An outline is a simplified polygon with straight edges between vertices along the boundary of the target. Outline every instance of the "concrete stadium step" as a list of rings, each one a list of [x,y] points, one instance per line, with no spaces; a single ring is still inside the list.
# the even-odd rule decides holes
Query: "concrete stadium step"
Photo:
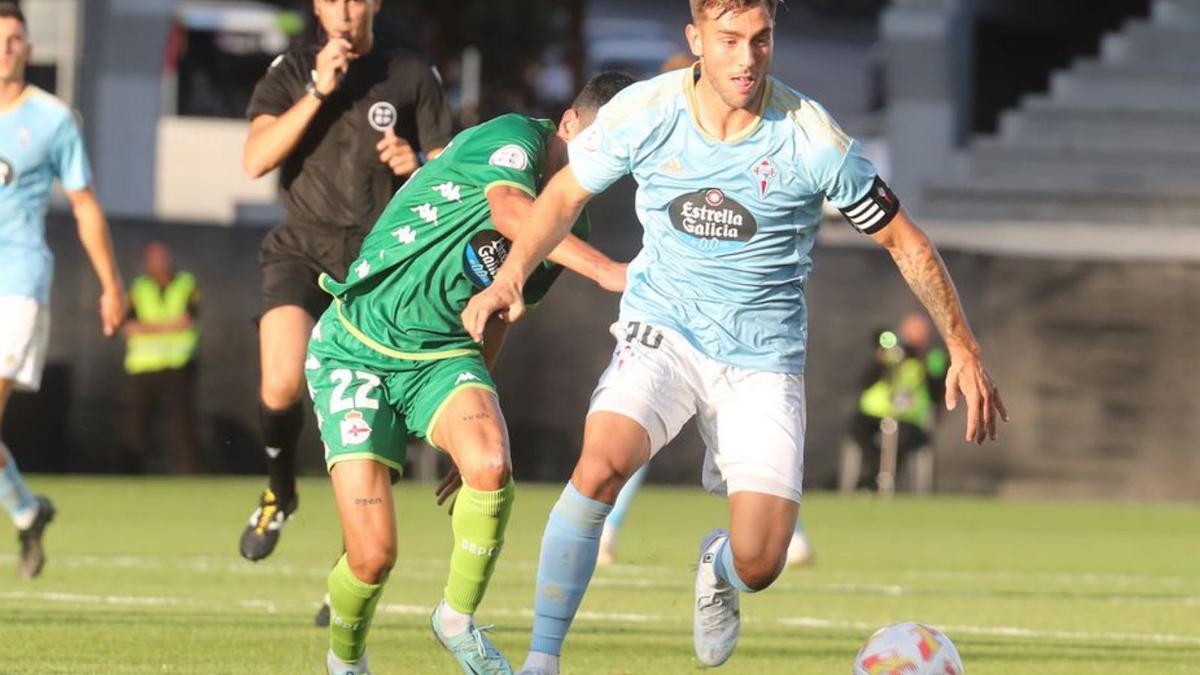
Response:
[[[1152,186],[1178,191],[1200,190],[1200,152],[1169,151],[1153,152],[1144,150],[1126,151],[1112,151],[1090,145],[1084,146],[1056,145],[1045,143],[1014,143],[992,138],[974,141],[967,154],[968,175],[977,180],[1003,181],[1018,175],[1040,183],[1090,186],[1099,190],[1114,188]]]
[[[1043,103],[1034,102],[1022,108],[1002,114],[999,134],[1002,139],[1027,142],[1047,141],[1105,148],[1137,150],[1190,151],[1200,152],[1200,114],[1175,110],[1147,110],[1069,106],[1057,102]]]
[[[1078,73],[1097,77],[1102,73],[1118,72],[1130,77],[1155,77],[1161,75],[1170,78],[1185,78],[1189,76],[1200,79],[1200,59],[1192,60],[1177,59],[1169,61],[1135,61],[1115,63],[1096,58],[1077,59],[1065,72]],[[1200,42],[1200,30],[1194,36]]]
[[[1174,26],[1164,26],[1141,21],[1134,21],[1127,24],[1121,31],[1103,36],[1101,46],[1101,57],[1104,62],[1153,64],[1160,63],[1193,63],[1200,60],[1200,41],[1196,38],[1200,30]]]
[[[1041,185],[1033,181],[1026,185],[1004,185],[981,181],[936,182],[925,189],[920,217],[944,220],[978,220],[1154,224],[1200,226],[1200,194],[1173,192],[1143,188],[1114,188],[1102,192],[1091,189],[1075,189]]]
[[[1110,103],[1114,104],[1131,99],[1140,100],[1141,104],[1173,109],[1200,109],[1200,71],[1173,70],[1150,70],[1143,68],[1118,68],[1109,66],[1104,68],[1059,71],[1051,76],[1050,97],[1062,103],[1075,103],[1097,105]]]
[[[1156,25],[1171,27],[1179,27],[1184,26],[1200,30],[1200,3],[1193,0],[1158,0],[1152,4],[1150,21]]]

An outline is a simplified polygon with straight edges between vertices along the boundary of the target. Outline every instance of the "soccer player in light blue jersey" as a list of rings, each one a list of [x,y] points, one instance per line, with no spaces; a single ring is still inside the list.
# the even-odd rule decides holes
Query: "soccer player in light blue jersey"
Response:
[[[11,391],[38,389],[48,344],[50,315],[48,307],[53,260],[44,238],[45,218],[53,179],[58,177],[67,191],[78,225],[79,236],[101,283],[100,314],[104,334],[113,335],[124,316],[124,293],[113,257],[107,224],[91,188],[88,164],[76,118],[63,102],[25,81],[25,69],[31,54],[24,16],[14,3],[2,2],[0,6],[0,258],[4,259],[0,269],[0,423]],[[56,512],[48,498],[30,493],[6,445],[0,439],[0,501],[18,529],[21,549],[17,569],[27,579],[39,574],[45,562],[41,536]]]
[[[731,656],[740,632],[739,593],[766,589],[783,569],[800,502],[803,455],[806,316],[804,292],[824,200],[839,208],[851,225],[884,247],[936,322],[951,355],[945,404],[953,410],[962,392],[968,407],[966,439],[980,443],[995,436],[998,417],[1008,418],[965,317],[948,272],[927,236],[914,225],[861,150],[818,104],[769,76],[776,0],[690,0],[693,22],[685,31],[698,64],[627,88],[600,111],[597,122],[570,144],[571,163],[546,186],[491,287],[473,298],[462,319],[476,340],[493,313],[514,321],[524,314],[520,291],[525,278],[563,236],[588,200],[627,173],[638,182],[636,206],[644,231],[644,249],[630,265],[615,335],[619,345],[592,398],[580,461],[548,520],[541,548],[531,649],[523,674],[557,674],[562,644],[593,573],[602,525],[623,483],[695,415],[707,444],[703,481],[708,489],[729,494],[731,526],[703,537],[696,574],[693,625],[695,655],[704,666],[719,666]]]

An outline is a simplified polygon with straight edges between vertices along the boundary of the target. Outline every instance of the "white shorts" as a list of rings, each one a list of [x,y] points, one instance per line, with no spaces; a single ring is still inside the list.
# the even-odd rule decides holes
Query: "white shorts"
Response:
[[[589,412],[611,411],[633,419],[649,433],[652,456],[676,436],[686,421],[694,415],[707,448],[702,478],[704,488],[717,493],[751,492],[768,493],[799,503],[802,490],[804,434],[806,422],[804,381],[802,375],[750,370],[727,365],[703,355],[678,333],[637,322],[615,323],[611,329],[619,344],[593,395]]]
[[[0,296],[0,379],[11,380],[16,390],[37,391],[40,384],[49,341],[50,321],[50,310],[31,298],[18,296]]]

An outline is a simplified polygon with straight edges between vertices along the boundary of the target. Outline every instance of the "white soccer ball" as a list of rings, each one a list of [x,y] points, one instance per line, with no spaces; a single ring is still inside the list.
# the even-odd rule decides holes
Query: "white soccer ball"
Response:
[[[854,666],[853,675],[962,675],[964,671],[962,661],[954,645],[948,637],[932,627],[917,622],[905,622],[884,627],[874,633],[857,655]]]

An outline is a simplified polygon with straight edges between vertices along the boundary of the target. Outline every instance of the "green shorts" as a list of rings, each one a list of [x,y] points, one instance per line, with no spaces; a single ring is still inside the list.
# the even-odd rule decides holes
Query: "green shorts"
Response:
[[[495,392],[495,386],[479,353],[432,360],[407,360],[384,355],[359,341],[347,331],[331,307],[321,318],[309,344],[305,371],[324,447],[327,470],[338,462],[350,459],[372,459],[402,473],[406,458],[406,444],[410,434],[433,445],[430,435],[442,409],[453,393],[464,388],[481,388]]]

